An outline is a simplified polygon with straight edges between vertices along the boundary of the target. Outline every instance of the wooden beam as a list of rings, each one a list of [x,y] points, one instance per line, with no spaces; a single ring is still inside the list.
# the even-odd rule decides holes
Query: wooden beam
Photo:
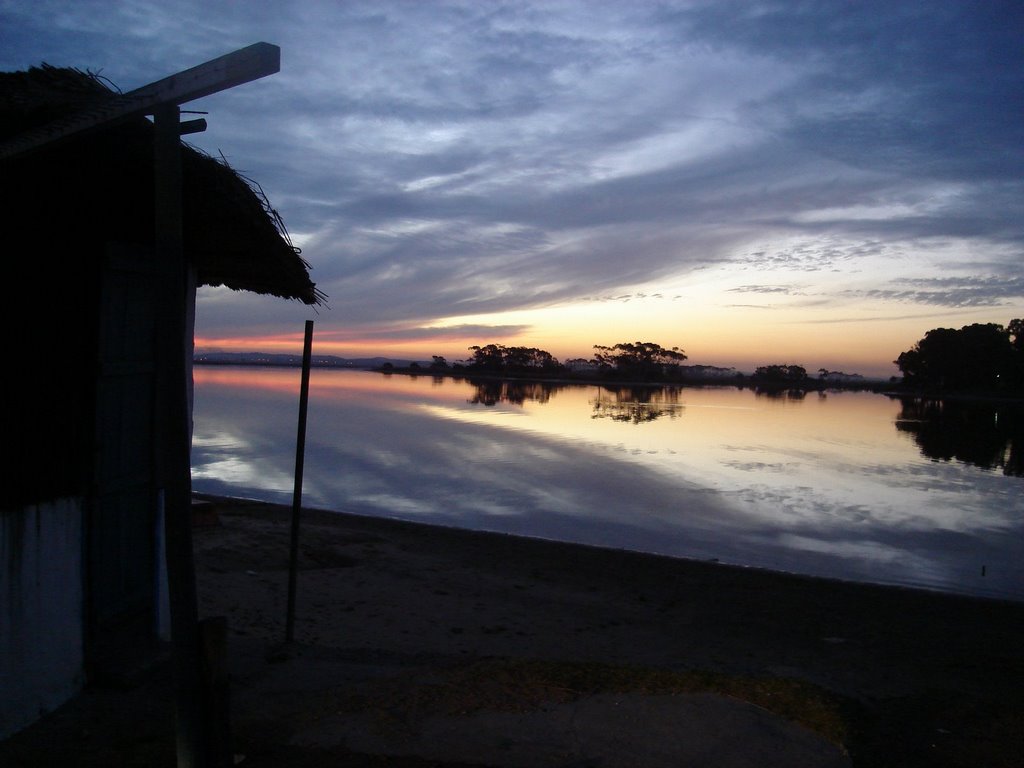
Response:
[[[268,43],[260,42],[217,58],[135,90],[126,95],[143,100],[152,105],[163,104],[181,104],[276,73],[280,70],[280,47]]]
[[[0,145],[0,160],[12,158],[85,132],[108,126],[135,117],[152,114],[162,106],[179,105],[280,71],[280,47],[269,43],[260,42],[209,61],[111,99],[99,106],[26,132]]]

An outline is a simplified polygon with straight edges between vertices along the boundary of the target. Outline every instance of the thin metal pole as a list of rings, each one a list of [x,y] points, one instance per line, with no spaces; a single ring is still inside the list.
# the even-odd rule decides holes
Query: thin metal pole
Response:
[[[306,320],[305,331],[297,438],[291,529],[291,539],[288,602],[286,624],[286,642],[291,643],[294,638],[294,623],[296,588],[298,564],[298,544],[303,475],[306,422],[308,406],[308,395],[313,327],[313,320]]]

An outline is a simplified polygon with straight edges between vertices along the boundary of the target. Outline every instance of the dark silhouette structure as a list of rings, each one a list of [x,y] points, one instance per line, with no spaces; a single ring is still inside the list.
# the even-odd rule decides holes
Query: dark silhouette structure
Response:
[[[0,75],[0,217],[8,251],[21,273],[3,301],[3,326],[8,332],[8,354],[20,362],[7,376],[4,440],[12,451],[0,502],[0,673],[6,687],[0,701],[0,738],[22,727],[90,682],[131,663],[143,663],[168,627],[165,540],[167,510],[188,515],[191,358],[196,286],[224,286],[318,305],[323,299],[282,223],[258,187],[221,162],[181,143],[179,136],[203,126],[179,122],[177,103],[267,74],[251,69],[279,51],[264,42],[125,95],[101,78],[82,70],[46,66]]]

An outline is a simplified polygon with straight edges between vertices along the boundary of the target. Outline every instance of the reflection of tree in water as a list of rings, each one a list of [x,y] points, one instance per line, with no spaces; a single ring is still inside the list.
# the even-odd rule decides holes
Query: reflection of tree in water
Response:
[[[543,404],[548,402],[554,392],[564,386],[542,382],[494,381],[473,381],[469,382],[475,387],[475,392],[468,402],[488,406],[493,406],[500,402],[504,402],[521,405],[528,400]]]
[[[803,389],[764,387],[759,386],[754,388],[755,396],[764,397],[774,400],[803,401],[806,397],[807,391]]]
[[[602,387],[593,403],[592,418],[608,418],[616,421],[637,424],[653,421],[666,415],[673,419],[680,415],[684,407],[679,401],[680,389],[676,387]]]
[[[954,459],[986,469],[1000,469],[1005,475],[1024,476],[1024,411],[1019,407],[970,402],[944,401],[902,398],[900,413],[895,423],[897,430],[911,434],[923,455],[931,459],[948,461]]]

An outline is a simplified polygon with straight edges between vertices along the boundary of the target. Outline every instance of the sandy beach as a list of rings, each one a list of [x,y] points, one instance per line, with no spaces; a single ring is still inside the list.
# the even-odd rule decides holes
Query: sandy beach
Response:
[[[618,551],[311,510],[303,511],[294,644],[284,646],[290,509],[253,502],[212,499],[197,508],[194,536],[201,617],[226,616],[230,664],[232,746],[240,765],[359,766],[743,764],[755,747],[764,754],[807,755],[807,764],[870,766],[1020,766],[1024,733],[1024,604],[825,580]],[[0,747],[0,765],[174,765],[173,726],[168,664],[89,691]],[[748,740],[747,753],[685,760],[659,746],[682,738],[688,726],[696,732],[678,746]],[[570,746],[559,742],[570,729],[575,740]],[[622,732],[612,741],[609,722]]]

